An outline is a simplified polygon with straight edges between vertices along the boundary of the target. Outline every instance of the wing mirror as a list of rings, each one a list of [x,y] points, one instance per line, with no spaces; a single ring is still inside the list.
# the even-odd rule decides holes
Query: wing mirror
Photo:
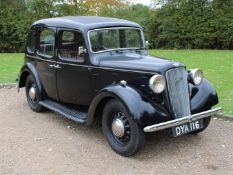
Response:
[[[146,41],[145,45],[146,43],[146,49],[149,49],[149,44],[150,46],[149,41]]]
[[[85,47],[81,46],[78,48],[79,55],[82,56],[86,55],[87,51],[87,49]]]

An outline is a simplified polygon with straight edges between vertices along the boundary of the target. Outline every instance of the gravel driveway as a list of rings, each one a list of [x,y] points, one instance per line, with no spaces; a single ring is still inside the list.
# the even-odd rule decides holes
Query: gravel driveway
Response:
[[[129,158],[122,157],[113,152],[105,140],[102,133],[100,124],[90,128],[62,118],[58,115],[51,112],[37,113],[32,112],[27,105],[23,89],[18,95],[16,89],[0,89],[0,175],[10,174],[29,175],[40,174],[47,175],[59,174],[63,175],[80,174],[148,174],[233,174],[233,123],[228,121],[223,121],[218,119],[212,120],[212,123],[206,131],[196,136],[185,135],[174,139],[169,133],[161,132],[148,135],[146,141],[146,147],[140,152],[134,156]]]

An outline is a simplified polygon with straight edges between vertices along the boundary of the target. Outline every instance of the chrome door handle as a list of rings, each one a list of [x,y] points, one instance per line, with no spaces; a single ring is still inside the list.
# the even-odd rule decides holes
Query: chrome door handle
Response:
[[[54,65],[49,65],[49,67],[59,69],[62,67],[60,65],[52,64]]]
[[[54,65],[54,68],[58,69],[63,68],[59,65]]]

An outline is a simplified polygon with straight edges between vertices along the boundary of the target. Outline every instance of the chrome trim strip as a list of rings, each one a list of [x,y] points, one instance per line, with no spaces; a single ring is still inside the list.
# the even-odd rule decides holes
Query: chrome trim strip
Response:
[[[108,27],[106,28],[102,28],[92,29],[87,32],[87,36],[89,45],[90,52],[93,54],[102,53],[112,51],[122,50],[137,49],[144,49],[146,48],[145,43],[144,33],[143,32],[141,28],[137,27]],[[96,52],[95,53],[92,49],[90,38],[90,32],[94,31],[105,30],[107,29],[136,29],[140,30],[142,42],[143,42],[143,48],[122,48],[110,49]]]
[[[222,110],[222,108],[220,107],[218,108],[206,111],[192,115],[177,119],[161,123],[144,127],[144,132],[153,132],[169,128],[177,126],[190,122],[204,118],[214,115],[215,115],[221,112]]]
[[[26,57],[32,58],[38,60],[52,63],[56,63],[56,61],[54,60],[47,59],[43,59],[38,57],[27,54],[26,53]]]

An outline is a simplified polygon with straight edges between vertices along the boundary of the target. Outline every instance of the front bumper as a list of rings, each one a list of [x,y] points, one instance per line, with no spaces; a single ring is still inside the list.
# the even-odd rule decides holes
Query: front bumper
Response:
[[[148,126],[147,125],[144,129],[144,132],[153,132],[169,128],[177,126],[194,121],[201,119],[218,114],[219,113],[223,110],[222,109],[221,107],[218,108],[206,111],[192,115],[188,116],[173,120],[161,123]]]

